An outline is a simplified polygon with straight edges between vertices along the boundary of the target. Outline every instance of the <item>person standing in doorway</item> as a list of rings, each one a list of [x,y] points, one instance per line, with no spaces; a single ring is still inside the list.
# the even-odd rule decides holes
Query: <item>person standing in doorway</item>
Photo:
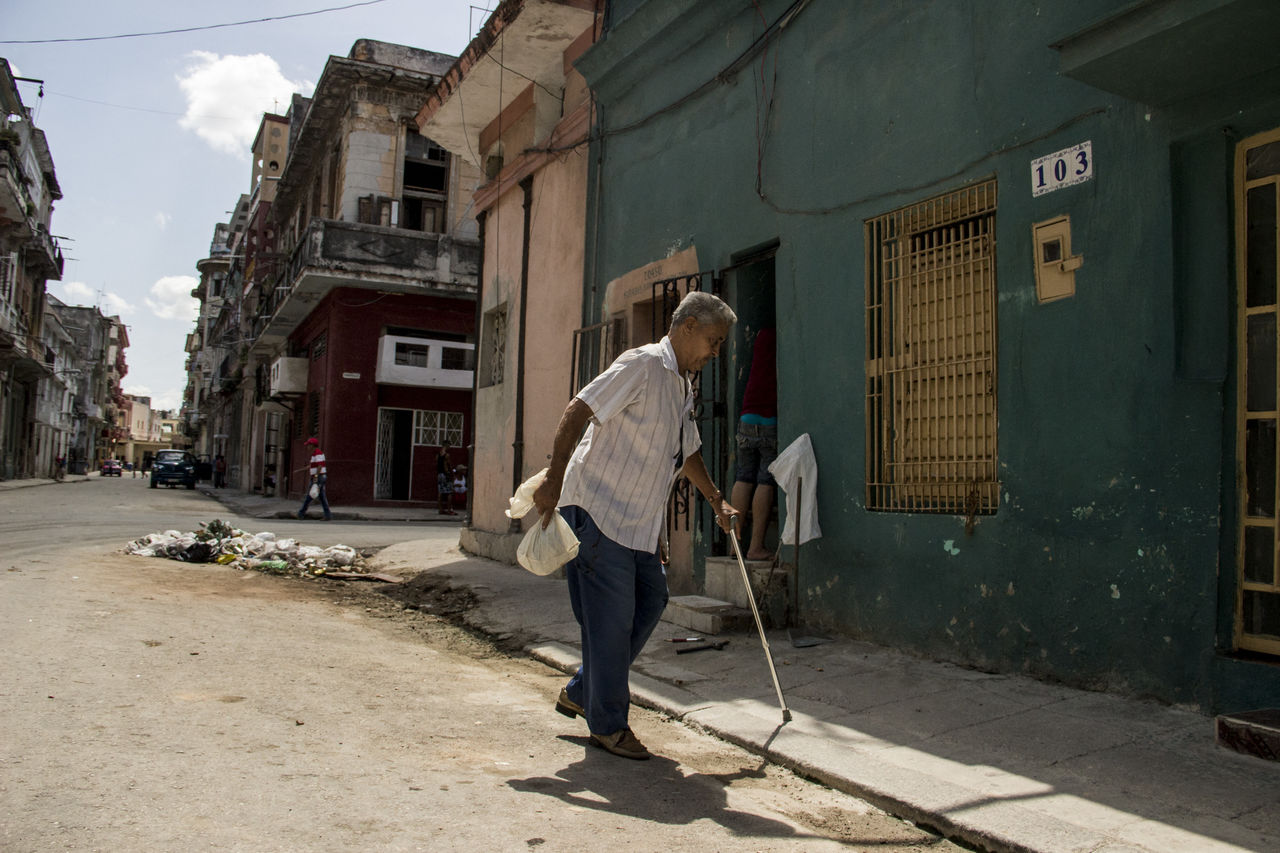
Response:
[[[224,488],[226,481],[225,477],[227,468],[225,458],[220,454],[216,456],[214,464],[214,488]]]
[[[456,511],[452,510],[453,478],[453,468],[449,455],[450,443],[444,442],[437,456],[437,479],[439,511],[443,515],[456,515]]]
[[[764,546],[765,533],[771,518],[776,484],[768,466],[777,458],[777,399],[776,332],[774,328],[759,329],[754,342],[752,359],[743,398],[736,438],[737,453],[736,478],[731,495],[733,506],[742,514],[750,513],[750,529],[749,545],[745,555],[747,560],[768,560],[772,555]]]
[[[669,598],[664,567],[658,554],[660,534],[672,485],[684,474],[708,500],[721,527],[728,530],[737,513],[712,481],[701,456],[701,441],[694,417],[694,397],[690,377],[716,357],[736,316],[727,304],[711,294],[693,291],[676,308],[668,334],[660,342],[628,350],[570,401],[557,427],[549,471],[533,497],[544,528],[558,509],[582,545],[566,570],[572,609],[581,629],[582,666],[560,693],[554,708],[561,714],[586,718],[592,743],[618,756],[640,760],[651,756],[629,727],[629,669],[659,621]]]
[[[327,499],[326,487],[327,479],[327,468],[326,459],[317,438],[311,437],[305,443],[311,450],[310,464],[310,485],[298,514],[299,519],[305,518],[307,510],[313,498],[314,488],[314,498],[319,501],[323,511],[323,518],[327,521],[331,520],[331,511]]]

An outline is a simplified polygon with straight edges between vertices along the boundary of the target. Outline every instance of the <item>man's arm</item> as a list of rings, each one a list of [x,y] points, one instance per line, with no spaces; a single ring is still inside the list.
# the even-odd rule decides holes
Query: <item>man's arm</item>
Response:
[[[739,512],[732,507],[712,481],[699,450],[687,457],[681,473],[689,479],[708,501],[717,517],[717,522],[726,532],[730,531],[734,517],[739,516]]]
[[[556,508],[562,487],[565,469],[587,423],[593,416],[592,409],[583,401],[575,397],[566,408],[558,425],[554,439],[552,456],[545,479],[535,492],[533,497],[535,506],[542,518],[542,527],[546,529]]]

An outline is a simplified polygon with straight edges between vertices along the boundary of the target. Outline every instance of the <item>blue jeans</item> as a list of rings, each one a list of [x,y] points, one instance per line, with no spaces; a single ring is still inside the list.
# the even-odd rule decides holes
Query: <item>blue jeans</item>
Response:
[[[331,519],[331,513],[327,498],[326,489],[327,475],[318,475],[317,482],[319,486],[319,491],[318,500],[323,510],[324,519]],[[299,519],[304,517],[312,499],[310,495],[310,488],[308,485],[308,490],[298,514]]]
[[[737,450],[736,481],[761,485],[774,485],[775,481],[767,467],[775,461],[778,454],[777,445],[777,426],[745,423],[739,423],[737,434]]]
[[[577,556],[567,566],[566,572],[573,613],[581,628],[582,665],[565,688],[570,699],[583,707],[590,731],[597,734],[611,734],[627,726],[630,699],[628,671],[659,621],[669,599],[665,571],[657,554],[626,548],[602,534],[589,514],[580,507],[570,506],[559,509],[581,542]]]

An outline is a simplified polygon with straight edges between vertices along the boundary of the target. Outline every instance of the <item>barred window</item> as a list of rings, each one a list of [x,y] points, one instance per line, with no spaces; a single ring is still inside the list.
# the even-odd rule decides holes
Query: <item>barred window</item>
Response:
[[[441,446],[446,442],[455,447],[461,446],[463,441],[463,413],[415,410],[413,424],[413,440],[415,445]]]
[[[997,183],[993,180],[914,204],[866,222],[866,489],[868,509],[882,511],[993,514],[998,507],[999,489],[997,462],[995,220]]]
[[[507,306],[504,304],[485,313],[483,331],[480,385],[485,387],[503,383],[506,356],[507,322]]]

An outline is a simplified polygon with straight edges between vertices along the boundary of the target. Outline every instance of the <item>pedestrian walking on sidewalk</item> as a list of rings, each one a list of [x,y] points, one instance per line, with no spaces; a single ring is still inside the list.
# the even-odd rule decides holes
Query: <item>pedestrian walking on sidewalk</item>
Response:
[[[327,499],[326,487],[327,479],[327,468],[325,456],[316,437],[311,437],[304,443],[311,449],[310,466],[310,480],[311,486],[306,495],[298,514],[299,519],[305,518],[308,507],[313,499],[317,499],[322,507],[324,520],[331,521],[331,511]]]
[[[573,529],[582,547],[566,569],[571,605],[581,629],[582,666],[561,691],[555,707],[562,715],[585,717],[594,744],[625,758],[644,759],[650,755],[629,727],[629,669],[659,621],[668,600],[665,570],[658,553],[660,533],[672,484],[683,473],[706,498],[727,531],[736,512],[710,478],[700,452],[701,440],[693,415],[694,397],[689,377],[716,357],[737,315],[724,302],[712,295],[695,291],[684,298],[675,311],[669,332],[660,342],[628,350],[570,401],[557,427],[549,470],[533,497],[544,527],[557,509]]]

